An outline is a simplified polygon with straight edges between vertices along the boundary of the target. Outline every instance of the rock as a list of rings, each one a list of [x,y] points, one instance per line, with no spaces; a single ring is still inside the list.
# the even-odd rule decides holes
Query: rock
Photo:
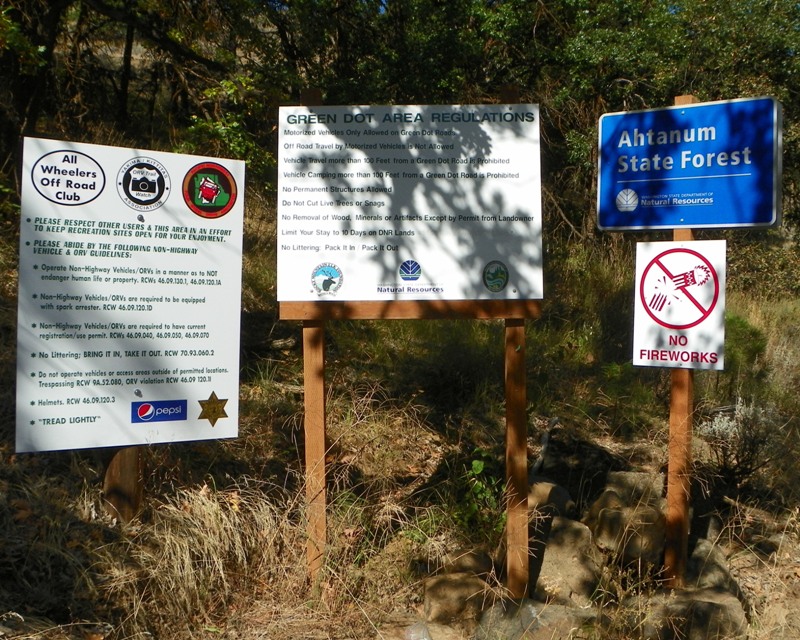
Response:
[[[576,608],[553,604],[548,604],[542,607],[537,616],[537,627],[529,632],[525,640],[573,640],[579,638],[590,638],[601,637],[594,632],[598,618],[598,614],[596,610]]]
[[[423,622],[416,622],[405,629],[404,634],[404,640],[432,640],[428,626]]]
[[[493,602],[493,594],[488,584],[483,580],[470,573],[463,572],[440,575],[428,578],[424,582],[424,613],[426,622],[449,623],[457,619],[461,620],[477,618],[482,610]]]
[[[488,553],[480,550],[462,550],[445,555],[443,560],[442,573],[467,573],[484,578],[488,577],[494,570],[494,563]]]
[[[547,514],[574,517],[576,513],[576,505],[568,491],[563,487],[542,477],[534,476],[531,482],[528,497],[528,511],[539,511]]]
[[[391,619],[385,621],[376,629],[375,640],[466,640],[469,635],[454,627],[436,623],[425,623],[412,614],[394,615]]]
[[[622,618],[617,618],[615,632],[629,630],[642,640],[743,640],[747,638],[748,625],[744,611],[739,600],[729,593],[708,589],[694,591],[685,591],[628,598],[623,605],[624,610]],[[620,619],[625,619],[625,629],[618,629]]]
[[[699,539],[690,551],[685,574],[685,583],[687,588],[700,589],[712,589],[718,591],[725,591],[742,600],[741,589],[732,576],[728,567],[726,557],[720,547],[705,539]]]
[[[582,607],[591,605],[591,598],[597,587],[600,578],[601,556],[592,539],[592,534],[586,525],[566,518],[557,517],[553,518],[541,568],[536,582],[532,584],[534,598],[547,602]]]
[[[484,611],[474,635],[474,640],[528,640],[530,633],[538,626],[537,619],[539,605],[530,600],[524,598],[520,600],[500,600]]]
[[[593,502],[583,520],[591,530],[599,519],[601,513],[605,510],[619,510],[625,507],[622,499],[615,490],[607,489]]]
[[[627,507],[617,492],[609,489],[604,492],[592,506],[584,521],[592,532],[598,545],[616,555],[623,564],[657,565],[661,563],[664,547],[666,522],[661,510],[643,503]]]
[[[665,481],[663,473],[656,473],[625,471],[611,471],[607,474],[606,489],[614,491],[626,506],[633,507],[643,504],[653,507],[663,511],[665,507]]]
[[[550,431],[548,446],[542,456],[542,463],[536,467],[536,474],[543,476],[566,488],[576,501],[592,500],[602,492],[609,471],[628,469],[628,463],[623,457],[609,451],[598,445],[596,441],[585,439],[572,429],[562,426],[558,426]]]

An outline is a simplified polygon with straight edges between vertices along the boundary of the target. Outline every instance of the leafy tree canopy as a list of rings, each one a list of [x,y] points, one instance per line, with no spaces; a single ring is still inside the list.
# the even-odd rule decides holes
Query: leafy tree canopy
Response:
[[[597,121],[603,112],[668,106],[680,94],[693,94],[701,101],[772,95],[783,103],[785,116],[784,217],[790,227],[798,223],[797,188],[800,164],[797,115],[800,104],[800,3],[767,0],[569,0],[213,0],[7,0],[0,14],[0,52],[8,80],[0,89],[0,164],[8,181],[13,173],[19,133],[51,133],[99,142],[126,140],[135,145],[180,149],[208,146],[215,152],[248,159],[260,180],[267,180],[275,142],[275,107],[300,100],[303,90],[316,88],[326,104],[407,103],[466,103],[496,100],[505,86],[517,86],[521,99],[542,105],[545,164],[545,210],[553,229],[584,238],[595,236],[593,220]]]

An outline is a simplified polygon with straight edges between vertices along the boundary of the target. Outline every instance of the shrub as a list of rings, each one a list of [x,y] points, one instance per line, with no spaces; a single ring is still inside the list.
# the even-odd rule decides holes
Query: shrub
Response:
[[[728,489],[739,489],[745,482],[752,481],[757,473],[786,454],[786,421],[773,408],[760,408],[754,405],[748,405],[740,397],[734,406],[718,409],[710,419],[700,424],[696,432],[709,445],[709,452],[715,467],[715,471]]]

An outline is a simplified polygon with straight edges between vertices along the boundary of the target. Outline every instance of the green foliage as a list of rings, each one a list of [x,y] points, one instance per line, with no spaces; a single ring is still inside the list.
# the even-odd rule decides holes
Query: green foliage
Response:
[[[44,53],[44,47],[34,45],[23,31],[20,23],[15,18],[14,13],[10,7],[4,7],[0,12],[0,53],[9,52],[17,59],[20,71],[23,75],[32,75],[45,64]]]
[[[400,321],[365,323],[343,323],[332,347],[336,352],[352,347],[361,350],[371,363],[389,382],[392,392],[413,389],[417,400],[445,419],[472,421],[479,423],[472,439],[480,443],[491,441],[494,436],[491,432],[495,408],[502,397],[503,361],[502,323],[497,321],[418,321]],[[371,344],[365,344],[366,336],[371,336]]]
[[[698,426],[697,433],[708,445],[708,451],[714,463],[716,472],[727,489],[736,491],[746,482],[755,480],[755,474],[788,455],[793,460],[792,449],[797,447],[797,442],[789,438],[788,420],[782,416],[772,407],[759,407],[737,398],[735,405],[718,410],[708,419]]]
[[[268,187],[269,172],[275,163],[274,155],[266,148],[267,140],[249,125],[250,120],[264,116],[262,108],[257,107],[257,96],[252,81],[244,77],[240,77],[233,80],[222,80],[218,84],[207,89],[204,93],[205,98],[215,105],[214,110],[203,115],[193,115],[185,133],[184,139],[178,150],[183,152],[239,159],[247,162],[248,181]]]
[[[458,497],[453,509],[453,519],[465,532],[469,532],[471,537],[475,535],[484,536],[488,542],[496,542],[505,527],[504,491],[505,485],[503,468],[489,452],[477,447],[472,453],[470,462],[463,467],[463,474],[458,479]]]
[[[604,365],[598,383],[598,396],[596,400],[595,419],[615,436],[632,440],[641,436],[643,431],[657,419],[659,405],[659,384],[661,380],[660,371],[634,367],[630,361],[612,362]]]
[[[736,397],[741,396],[751,401],[765,398],[765,382],[767,378],[767,363],[765,359],[766,338],[763,332],[738,315],[727,313],[725,320],[725,370],[717,374],[715,393],[720,404],[733,402]]]
[[[789,296],[794,297],[800,295],[800,246],[784,233],[777,230],[770,230],[757,232],[730,234],[727,271],[727,282],[730,290],[755,295],[761,298],[778,299]]]

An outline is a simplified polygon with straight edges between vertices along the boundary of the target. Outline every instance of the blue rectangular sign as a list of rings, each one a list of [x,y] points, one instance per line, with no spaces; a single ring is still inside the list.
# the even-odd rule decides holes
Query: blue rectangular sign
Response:
[[[132,402],[131,407],[131,423],[138,424],[152,422],[177,421],[183,421],[188,419],[188,413],[187,400],[155,400],[153,401]]]
[[[764,97],[678,106],[661,109],[607,114],[601,116],[599,125],[598,226],[604,230],[635,230],[691,228],[767,227],[779,224],[781,201],[781,150],[782,134],[781,105],[774,98]]]

